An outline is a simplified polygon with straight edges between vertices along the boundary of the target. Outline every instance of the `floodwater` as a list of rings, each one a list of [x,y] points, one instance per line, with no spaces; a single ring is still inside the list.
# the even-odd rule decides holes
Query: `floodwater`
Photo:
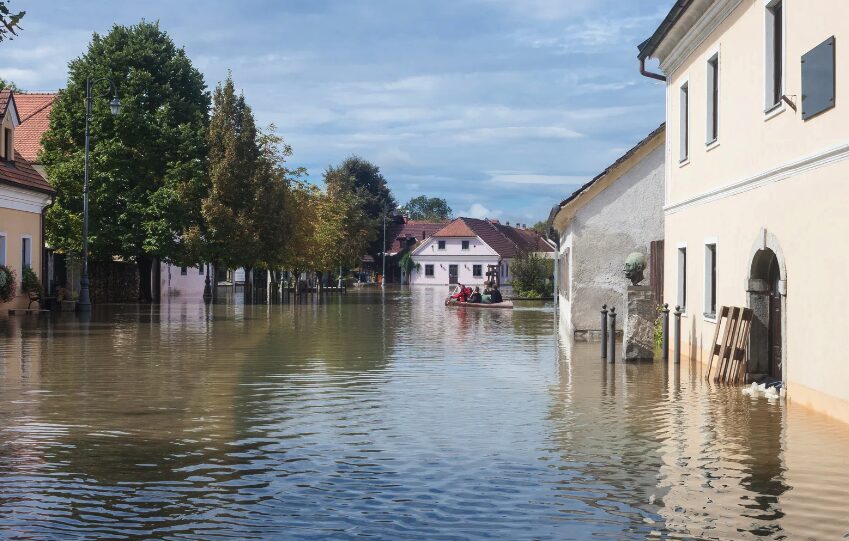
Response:
[[[552,307],[529,304],[512,312],[447,309],[441,305],[442,289],[390,290],[331,295],[316,302],[245,306],[228,302],[210,306],[178,299],[158,306],[101,306],[88,320],[75,314],[0,318],[0,539],[601,539],[841,539],[849,530],[849,428],[803,409],[703,383],[697,371],[662,364],[607,365],[598,358],[597,344],[571,344],[559,337]]]

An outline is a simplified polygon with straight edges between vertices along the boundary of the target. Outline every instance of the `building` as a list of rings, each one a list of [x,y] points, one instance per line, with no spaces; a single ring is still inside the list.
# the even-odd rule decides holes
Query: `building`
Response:
[[[487,280],[487,271],[491,266],[497,271],[500,285],[509,285],[512,281],[510,270],[511,261],[522,254],[535,253],[554,258],[554,247],[533,230],[502,225],[498,221],[469,218],[456,218],[412,249],[412,258],[417,267],[412,271],[411,285],[447,285],[461,283],[465,285],[483,285]]]
[[[645,253],[650,265],[662,263],[662,247],[655,258],[650,257],[652,242],[663,240],[663,219],[665,148],[665,126],[661,125],[611,165],[568,197],[553,209],[549,221],[560,238],[557,266],[560,325],[578,339],[599,339],[600,309],[605,304],[624,314],[627,282],[622,267],[629,254],[635,251]],[[662,275],[650,268],[646,273],[646,283],[652,276]],[[662,290],[662,283],[657,284],[655,290]],[[656,251],[663,243],[653,245]],[[656,302],[663,300],[656,294]]]
[[[206,284],[208,266],[204,264],[190,267],[173,265],[167,262],[160,262],[160,271],[159,275],[160,285],[160,294],[165,298],[178,297],[194,299],[198,299],[202,298]],[[210,282],[211,286],[216,285]],[[214,273],[210,276],[211,280]]]
[[[667,105],[665,224],[665,295],[670,303],[681,305],[684,357],[703,362],[708,361],[720,306],[752,307],[754,314],[747,367],[750,379],[772,378],[783,381],[791,402],[802,403],[849,422],[849,372],[841,319],[846,299],[839,286],[849,256],[844,250],[849,233],[849,186],[849,88],[845,65],[834,62],[849,39],[849,21],[843,0],[789,1],[695,0],[677,3],[651,37],[640,46],[639,57],[645,75],[665,81]],[[645,60],[658,59],[662,75],[645,71]]]
[[[405,284],[409,283],[410,279],[399,265],[400,259],[419,243],[432,236],[447,224],[447,220],[439,222],[413,220],[401,215],[395,215],[391,224],[387,226],[387,240],[386,283],[396,283]],[[377,265],[382,265],[382,261],[376,261]]]
[[[55,192],[42,175],[17,151],[16,133],[21,125],[21,116],[16,101],[17,94],[7,88],[0,92],[0,118],[2,122],[0,133],[0,263],[14,270],[17,276],[19,293],[15,299],[6,304],[9,308],[26,307],[30,303],[25,295],[20,295],[20,284],[24,267],[31,267],[43,280],[45,275],[43,251],[44,211],[52,201]]]

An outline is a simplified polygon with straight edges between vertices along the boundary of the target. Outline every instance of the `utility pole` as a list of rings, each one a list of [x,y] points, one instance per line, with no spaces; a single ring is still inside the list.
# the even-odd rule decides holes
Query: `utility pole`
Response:
[[[386,268],[386,208],[384,205],[383,220],[383,238],[382,261],[382,269],[381,288],[385,285],[386,276],[385,272]]]

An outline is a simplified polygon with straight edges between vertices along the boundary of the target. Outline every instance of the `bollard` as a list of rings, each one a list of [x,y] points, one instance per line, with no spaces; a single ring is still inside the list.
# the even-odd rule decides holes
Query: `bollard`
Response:
[[[668,362],[669,360],[669,304],[664,304],[661,310],[662,318],[662,357],[664,362]]]
[[[605,303],[602,307],[601,314],[601,358],[604,359],[607,357],[607,325],[608,313],[607,306]]]
[[[615,363],[616,357],[616,318],[615,307],[611,307],[609,314],[610,323],[608,353],[608,363]]]
[[[682,314],[680,306],[676,306],[674,314],[675,319],[674,323],[675,329],[675,337],[674,360],[674,364],[680,364],[681,354],[681,316]]]

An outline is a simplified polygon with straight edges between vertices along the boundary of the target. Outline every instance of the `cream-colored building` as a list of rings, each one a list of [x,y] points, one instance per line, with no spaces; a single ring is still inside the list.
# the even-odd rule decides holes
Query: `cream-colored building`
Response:
[[[18,294],[15,299],[3,305],[2,308],[25,307],[30,303],[25,295],[21,295],[20,284],[24,267],[30,266],[40,278],[44,276],[43,261],[43,230],[44,210],[51,201],[55,191],[21,154],[15,151],[15,132],[21,121],[12,90],[0,90],[0,116],[2,123],[0,130],[0,263],[12,269],[17,276]]]
[[[784,381],[789,399],[849,421],[849,371],[843,317],[848,295],[839,287],[849,262],[849,218],[849,69],[835,61],[849,56],[849,8],[844,0],[695,0],[677,3],[652,37],[640,46],[640,60],[658,59],[667,90],[667,119],[665,221],[665,299],[684,308],[682,327],[685,357],[706,363],[716,324],[715,314],[721,305],[751,307],[755,314],[750,346],[749,372],[752,378],[771,377]]]

